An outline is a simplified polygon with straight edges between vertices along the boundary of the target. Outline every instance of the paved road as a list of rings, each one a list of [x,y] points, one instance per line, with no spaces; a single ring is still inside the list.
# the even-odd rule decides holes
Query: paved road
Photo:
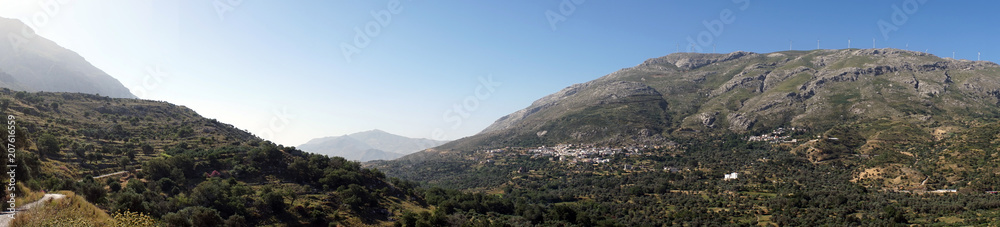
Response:
[[[33,207],[41,205],[44,202],[55,199],[60,199],[65,198],[65,195],[59,194],[45,194],[42,198],[37,201],[27,204],[25,204],[20,207],[16,208],[17,212],[25,211]],[[2,212],[0,215],[0,227],[9,227],[13,219],[9,217],[9,212]]]

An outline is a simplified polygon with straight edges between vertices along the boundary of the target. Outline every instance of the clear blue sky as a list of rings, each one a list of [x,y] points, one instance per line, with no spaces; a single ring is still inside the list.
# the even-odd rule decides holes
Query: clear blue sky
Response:
[[[341,135],[375,128],[410,137],[456,139],[479,132],[497,118],[530,105],[532,101],[570,85],[585,82],[651,58],[673,53],[680,44],[684,50],[704,32],[702,51],[732,52],[737,50],[768,52],[787,50],[792,40],[794,49],[815,49],[819,39],[821,48],[847,48],[847,39],[853,39],[852,48],[871,48],[874,37],[878,46],[927,51],[940,56],[975,60],[980,50],[984,60],[1000,61],[1000,47],[993,45],[1000,35],[995,14],[1000,5],[997,1],[886,0],[814,1],[742,1],[612,1],[586,0],[577,5],[572,1],[451,1],[399,0],[399,9],[388,6],[389,0],[357,1],[271,1],[249,0],[182,1],[114,0],[102,1],[0,0],[0,16],[25,20],[41,35],[77,52],[146,99],[162,100],[189,107],[206,117],[215,118],[286,145],[298,145],[316,137]],[[341,46],[355,44],[356,27],[363,31],[370,22],[376,35],[348,61]],[[703,22],[718,20],[724,12],[732,12],[721,29],[707,29]],[[389,12],[392,19],[381,25],[372,12]],[[879,25],[880,20],[897,28],[884,37]],[[501,86],[494,89],[478,88],[489,77]],[[551,26],[547,10],[564,19]],[[893,19],[894,5],[907,17]],[[453,107],[464,103],[473,108],[460,107],[463,113],[454,112]],[[57,6],[42,7],[44,2],[56,2]]]

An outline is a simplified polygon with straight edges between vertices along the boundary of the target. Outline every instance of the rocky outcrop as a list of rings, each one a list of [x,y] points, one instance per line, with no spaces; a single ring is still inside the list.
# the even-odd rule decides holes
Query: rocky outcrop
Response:
[[[747,131],[751,127],[752,127],[756,120],[742,113],[732,113],[727,116],[727,120],[729,123],[729,129],[735,132],[743,132]]]

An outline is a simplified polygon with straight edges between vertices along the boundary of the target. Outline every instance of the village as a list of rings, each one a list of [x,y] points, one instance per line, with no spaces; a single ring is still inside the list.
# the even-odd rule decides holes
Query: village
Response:
[[[784,143],[796,143],[799,141],[796,139],[788,139],[792,136],[790,134],[794,132],[805,132],[805,129],[793,127],[787,128],[781,127],[774,130],[770,133],[765,134],[757,136],[750,136],[746,141],[757,142]]]
[[[501,149],[484,150],[479,152],[488,154],[487,159],[501,153],[509,153],[513,155],[525,155],[534,158],[547,158],[551,161],[567,162],[572,164],[579,163],[592,163],[597,164],[610,163],[611,159],[607,157],[622,154],[626,156],[641,155],[645,149],[650,147],[646,145],[640,146],[626,146],[617,148],[609,147],[602,147],[590,145],[561,144],[553,147],[543,146],[532,148],[514,148],[510,147]],[[492,162],[491,158],[483,162]]]

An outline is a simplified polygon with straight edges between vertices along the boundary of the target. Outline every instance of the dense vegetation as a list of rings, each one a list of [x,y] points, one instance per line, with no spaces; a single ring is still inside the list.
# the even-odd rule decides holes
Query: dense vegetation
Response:
[[[915,163],[911,156],[882,153],[877,156],[862,157],[855,151],[865,143],[863,133],[852,136],[843,133],[859,133],[850,127],[837,127],[825,132],[831,135],[844,135],[838,140],[829,140],[818,146],[845,152],[841,157],[822,162],[813,162],[804,154],[794,154],[790,145],[746,141],[744,135],[724,135],[677,138],[682,147],[671,149],[650,149],[639,155],[619,155],[611,157],[611,164],[572,163],[512,154],[504,156],[478,153],[473,156],[480,160],[493,159],[490,163],[463,162],[457,154],[451,162],[384,162],[376,164],[388,169],[407,168],[415,170],[390,173],[406,178],[432,182],[449,188],[464,189],[474,193],[468,194],[445,190],[428,191],[427,200],[440,214],[409,215],[409,222],[443,223],[447,220],[472,223],[517,223],[547,225],[611,226],[651,226],[685,224],[697,226],[741,226],[766,224],[787,225],[879,226],[915,224],[944,225],[997,223],[1000,219],[1000,196],[984,193],[994,189],[999,178],[995,173],[995,154],[984,160],[954,160],[954,165],[973,166],[990,170],[951,173],[929,166],[911,165],[907,167],[929,172],[930,179],[925,185],[895,190],[882,187],[882,181],[877,184],[858,180],[859,170],[901,163]],[[999,141],[994,124],[971,130],[955,137],[989,137],[988,141]],[[969,144],[950,139],[932,144],[910,145],[952,149],[949,144]],[[722,181],[723,173],[740,172],[738,180]],[[958,189],[958,193],[930,193],[935,189]],[[953,176],[968,176],[954,184],[945,179]],[[988,146],[997,154],[998,143],[991,142]],[[798,138],[814,137],[803,132]],[[401,163],[407,167],[393,167]]]
[[[404,211],[418,211],[428,209],[413,183],[386,178],[379,170],[361,168],[359,163],[340,158],[305,153],[292,147],[280,146],[257,138],[246,132],[214,120],[202,118],[189,109],[161,102],[126,99],[113,99],[94,95],[44,92],[34,93],[1,90],[0,107],[5,114],[14,115],[16,120],[18,191],[67,190],[78,196],[67,200],[68,204],[59,206],[75,207],[82,198],[89,206],[79,206],[60,216],[78,223],[99,226],[125,219],[146,217],[158,223],[174,226],[251,226],[275,224],[345,225],[386,224]],[[36,198],[22,197],[21,201],[37,199],[37,193],[31,193]],[[105,215],[88,218],[95,211]],[[31,225],[45,225],[27,222]]]

